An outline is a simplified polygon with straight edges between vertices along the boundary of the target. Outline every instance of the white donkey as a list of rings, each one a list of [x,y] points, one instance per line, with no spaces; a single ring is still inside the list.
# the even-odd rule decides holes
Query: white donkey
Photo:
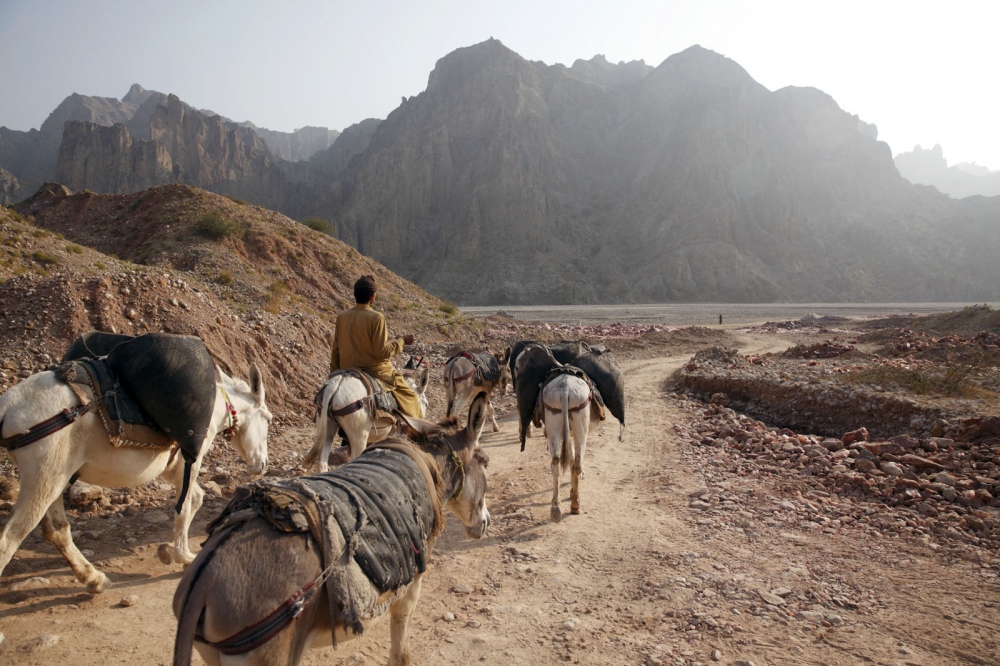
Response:
[[[551,506],[551,517],[554,522],[560,521],[562,516],[559,495],[560,476],[563,470],[572,469],[571,500],[571,513],[575,515],[580,513],[579,479],[582,474],[582,462],[590,429],[594,423],[604,419],[604,409],[593,399],[591,387],[585,380],[572,374],[558,374],[543,386],[540,398],[540,406],[544,411],[544,424],[550,452],[553,483],[553,492]]]
[[[110,487],[133,487],[161,477],[173,484],[179,496],[184,478],[184,460],[176,450],[130,446],[114,447],[97,410],[91,410],[63,428],[29,444],[8,451],[19,469],[21,491],[0,536],[0,576],[26,535],[41,521],[44,537],[60,551],[81,583],[92,593],[102,592],[109,584],[106,576],[91,564],[74,544],[63,505],[62,493],[74,477],[92,484]],[[188,545],[188,528],[205,495],[195,479],[217,433],[231,434],[233,445],[255,473],[263,473],[267,465],[267,433],[272,416],[266,404],[260,368],[251,366],[250,384],[228,376],[219,368],[214,409],[207,436],[192,467],[190,489],[174,519],[172,544],[161,544],[158,555],[165,564],[174,561],[189,564],[195,558]],[[81,404],[75,393],[50,370],[30,376],[0,396],[0,437],[9,441],[64,410],[71,410]],[[89,399],[94,398],[89,389],[82,389]]]
[[[488,412],[494,433],[499,430],[492,402],[493,389],[498,388],[501,397],[505,394],[511,375],[510,368],[508,363],[511,351],[509,347],[504,352],[472,354],[464,351],[447,360],[443,372],[443,379],[447,401],[446,418],[464,412],[476,394],[484,391],[488,398]],[[484,378],[475,360],[481,364],[495,360],[495,381]]]
[[[308,469],[315,464],[320,473],[328,471],[332,442],[342,428],[349,442],[349,456],[352,461],[365,450],[368,444],[378,442],[393,434],[397,427],[397,421],[392,418],[381,418],[377,416],[372,397],[364,383],[352,374],[339,372],[333,374],[326,382],[319,393],[313,446],[303,459],[301,467]],[[429,405],[426,393],[429,377],[429,369],[425,367],[412,376],[404,372],[404,379],[418,395],[423,418],[428,412]]]

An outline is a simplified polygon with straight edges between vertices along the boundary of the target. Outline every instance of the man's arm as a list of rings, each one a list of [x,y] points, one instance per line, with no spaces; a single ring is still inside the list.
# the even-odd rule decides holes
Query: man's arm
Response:
[[[379,356],[379,360],[387,360],[402,352],[404,347],[404,338],[395,338],[389,341],[384,316],[380,315],[377,319],[372,339],[373,341],[373,348]]]

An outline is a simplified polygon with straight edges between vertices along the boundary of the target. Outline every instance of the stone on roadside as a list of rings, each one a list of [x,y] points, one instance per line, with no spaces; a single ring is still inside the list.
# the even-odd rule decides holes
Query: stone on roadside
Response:
[[[143,517],[143,521],[149,524],[163,524],[172,521],[172,518],[162,511],[148,511]]]
[[[137,595],[126,595],[119,602],[121,606],[126,607],[130,607],[135,605],[138,603],[139,599]]]
[[[9,586],[12,591],[19,591],[43,588],[50,586],[50,582],[49,579],[42,577],[33,577]]]
[[[808,621],[818,625],[822,623],[825,619],[824,615],[821,611],[803,610],[797,612],[795,618]]]
[[[763,591],[759,591],[758,593],[760,597],[765,603],[770,604],[774,606],[781,606],[785,604],[785,600],[780,596],[767,592]]]
[[[78,479],[70,488],[69,493],[69,502],[71,506],[78,507],[85,506],[93,502],[98,501],[103,497],[103,488],[99,486],[89,484]]]
[[[55,634],[44,634],[30,641],[25,645],[25,649],[30,652],[45,650],[53,647],[60,642],[60,637]]]

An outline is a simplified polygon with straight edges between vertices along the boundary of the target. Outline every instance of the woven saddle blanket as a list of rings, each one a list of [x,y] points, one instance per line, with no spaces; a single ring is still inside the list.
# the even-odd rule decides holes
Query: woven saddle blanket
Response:
[[[248,515],[264,517],[278,531],[309,533],[320,548],[323,569],[332,568],[326,583],[332,619],[358,634],[364,630],[361,621],[381,614],[427,565],[429,541],[433,536],[440,513],[428,489],[433,487],[429,470],[403,449],[409,445],[389,444],[372,446],[349,464],[326,473],[278,481],[262,479],[240,487],[225,509],[208,527],[209,534],[233,523],[248,520]],[[353,560],[379,594],[377,602],[357,586],[351,586],[347,566]]]
[[[175,439],[159,428],[137,403],[121,386],[107,362],[101,359],[82,359],[61,364],[55,368],[56,377],[61,381],[89,388],[98,404],[99,414],[106,428],[113,446],[138,446],[156,448],[170,448],[176,444]]]
[[[450,362],[456,358],[463,357],[469,360],[474,366],[476,375],[475,380],[475,384],[479,385],[488,384],[494,384],[500,379],[500,369],[499,364],[495,356],[487,352],[473,352],[463,351],[449,359]]]

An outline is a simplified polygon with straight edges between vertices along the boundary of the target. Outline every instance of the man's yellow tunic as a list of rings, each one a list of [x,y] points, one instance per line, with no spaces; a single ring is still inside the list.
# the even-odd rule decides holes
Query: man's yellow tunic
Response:
[[[330,372],[347,368],[359,368],[379,380],[385,389],[391,391],[397,402],[400,411],[409,416],[424,418],[417,394],[393,367],[389,359],[402,352],[404,345],[403,338],[388,339],[384,315],[374,310],[367,304],[359,304],[339,314],[336,323],[331,359]]]

